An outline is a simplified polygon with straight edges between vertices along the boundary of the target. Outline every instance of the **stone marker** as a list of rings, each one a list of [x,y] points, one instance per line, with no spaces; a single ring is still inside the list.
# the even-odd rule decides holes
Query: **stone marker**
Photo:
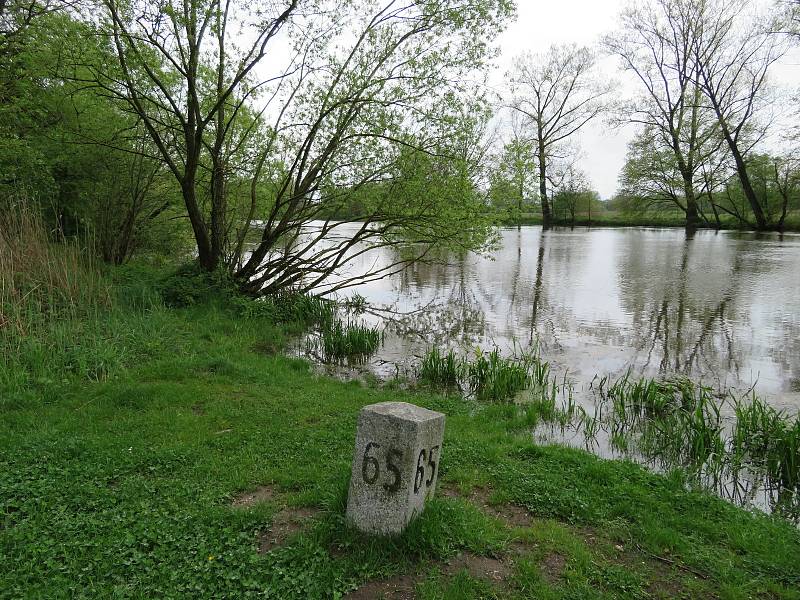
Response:
[[[356,442],[347,507],[347,521],[362,532],[384,535],[400,534],[414,516],[422,512],[426,499],[433,496],[436,484],[446,415],[403,402],[384,402],[363,407],[359,415]]]

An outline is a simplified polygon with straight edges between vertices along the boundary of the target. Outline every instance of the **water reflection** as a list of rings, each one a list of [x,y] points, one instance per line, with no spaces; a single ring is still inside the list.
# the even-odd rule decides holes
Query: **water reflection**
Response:
[[[534,226],[502,229],[499,248],[490,256],[455,254],[412,266],[391,277],[353,288],[375,306],[372,318],[375,322],[389,316],[387,343],[374,363],[409,365],[431,345],[456,347],[467,353],[473,346],[511,348],[539,343],[543,356],[580,383],[588,383],[596,373],[619,375],[631,368],[638,374],[686,374],[720,388],[756,389],[780,406],[800,406],[800,237],[702,231],[690,236],[678,229],[553,229],[546,231]],[[350,268],[350,273],[396,259],[387,249],[384,256],[364,256]]]

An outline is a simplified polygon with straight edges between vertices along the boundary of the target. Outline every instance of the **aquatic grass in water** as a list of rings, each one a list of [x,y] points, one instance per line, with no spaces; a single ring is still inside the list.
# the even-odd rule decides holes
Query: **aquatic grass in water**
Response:
[[[419,380],[427,384],[445,388],[460,388],[481,401],[508,401],[518,396],[520,392],[532,388],[537,390],[530,401],[538,404],[538,412],[547,412],[549,416],[554,416],[557,393],[568,386],[560,386],[554,379],[550,381],[550,364],[541,360],[537,351],[518,352],[511,356],[504,357],[497,348],[488,353],[476,348],[474,361],[460,357],[451,349],[445,355],[437,348],[431,348],[422,359],[417,370]],[[569,405],[574,407],[569,387]]]
[[[743,467],[768,474],[775,490],[783,500],[787,495],[796,496],[800,490],[800,415],[795,416],[793,420],[753,395],[748,401],[735,403],[736,424],[731,435],[731,453],[734,466]]]
[[[418,377],[421,381],[431,385],[447,388],[453,388],[458,387],[466,369],[466,364],[464,360],[458,357],[452,349],[446,354],[442,354],[438,348],[434,347],[426,353],[422,360],[418,369]]]
[[[322,327],[317,343],[317,347],[321,352],[324,359],[328,361],[340,361],[347,360],[351,362],[363,362],[380,347],[383,341],[383,333],[376,327],[371,327],[362,323],[344,322],[335,318],[332,322]]]
[[[356,315],[362,314],[367,308],[367,301],[365,297],[359,293],[355,293],[341,302],[341,305],[349,311]]]
[[[774,511],[796,520],[800,518],[800,415],[791,419],[753,394],[743,398],[715,395],[711,389],[683,378],[661,380],[633,378],[628,374],[614,381],[605,377],[592,387],[598,396],[593,416],[582,407],[569,406],[569,395],[562,393],[562,402],[557,406],[553,395],[531,405],[543,422],[560,425],[563,433],[566,421],[583,432],[587,448],[592,447],[603,432],[612,449],[664,472],[679,468],[689,475],[689,480],[743,504],[751,503],[756,493],[761,493]],[[726,417],[725,404],[732,404],[732,416]]]
[[[500,401],[512,399],[520,392],[530,387],[533,381],[531,371],[535,360],[532,355],[524,355],[520,358],[512,357],[502,357],[498,349],[486,353],[478,350],[475,362],[468,363],[467,370],[467,377],[470,388],[478,400],[487,401]]]

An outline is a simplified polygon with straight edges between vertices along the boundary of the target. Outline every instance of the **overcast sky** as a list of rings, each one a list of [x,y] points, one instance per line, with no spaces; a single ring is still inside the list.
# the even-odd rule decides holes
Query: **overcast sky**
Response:
[[[501,68],[496,70],[496,84],[501,83],[502,74],[509,69],[515,56],[524,51],[543,52],[553,43],[574,43],[588,45],[597,43],[601,36],[617,28],[617,15],[628,2],[624,0],[561,0],[541,2],[536,0],[518,0],[518,17],[498,39],[502,54],[499,60]],[[627,142],[635,130],[629,127],[619,130],[610,128],[600,121],[581,132],[579,140],[584,157],[579,163],[603,198],[608,199],[616,192],[619,173],[624,163]],[[799,61],[796,54],[786,59],[774,70],[772,79],[788,87],[796,87],[800,81]],[[609,57],[601,61],[599,69],[610,77],[623,81],[616,59]],[[632,83],[625,83],[625,89]]]

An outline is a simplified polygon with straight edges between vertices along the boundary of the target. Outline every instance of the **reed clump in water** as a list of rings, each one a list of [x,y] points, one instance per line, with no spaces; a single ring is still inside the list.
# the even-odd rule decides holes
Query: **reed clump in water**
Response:
[[[345,360],[355,363],[365,362],[369,356],[375,353],[383,342],[383,334],[378,327],[371,327],[363,323],[334,319],[322,327],[319,336],[316,340],[315,345],[326,361],[340,362]]]
[[[534,388],[540,393],[532,401],[538,403],[540,411],[551,405],[555,406],[555,397],[560,386],[554,381],[550,381],[550,368],[549,363],[542,361],[537,351],[520,352],[509,356],[503,356],[497,348],[488,353],[476,348],[474,359],[459,356],[451,349],[445,355],[437,348],[431,348],[422,359],[417,370],[418,379],[427,384],[448,389],[457,388],[481,401],[498,402],[514,400],[523,391]]]
[[[520,392],[530,387],[533,380],[531,373],[533,358],[529,355],[524,355],[520,358],[512,357],[502,357],[498,349],[486,353],[480,351],[476,352],[476,359],[467,365],[467,377],[471,391],[479,401],[499,401],[512,399]]]
[[[420,381],[430,385],[446,388],[458,388],[466,369],[466,364],[464,360],[456,355],[456,354],[451,348],[446,354],[442,354],[438,348],[434,347],[428,351],[421,361],[418,370],[418,377]]]
[[[733,468],[745,467],[752,471],[758,471],[767,474],[772,487],[780,496],[780,500],[797,502],[797,497],[800,492],[800,414],[791,419],[754,395],[746,401],[735,403],[736,423],[731,435],[730,449]]]

